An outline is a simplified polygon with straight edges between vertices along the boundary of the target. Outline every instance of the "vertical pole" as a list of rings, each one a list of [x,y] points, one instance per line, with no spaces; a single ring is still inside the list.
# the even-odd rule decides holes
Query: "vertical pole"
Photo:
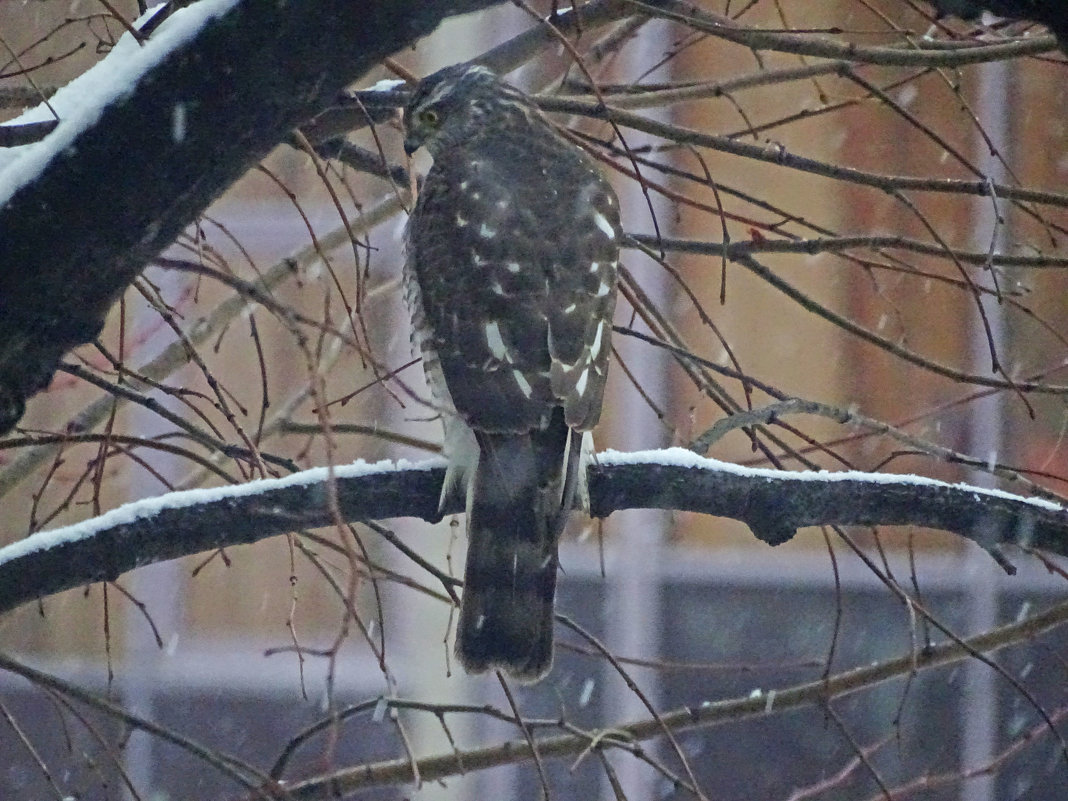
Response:
[[[997,752],[999,680],[989,667],[973,659],[967,665],[961,711],[962,763],[964,770],[988,763]],[[1006,62],[980,65],[976,112],[981,125],[1003,159],[1009,161],[1012,136],[1010,113],[1012,71]],[[962,573],[963,587],[967,601],[969,633],[990,629],[997,624],[998,583],[989,580],[990,560],[977,548],[969,547],[965,554]],[[997,461],[1004,446],[1005,392],[998,392],[974,401],[970,407],[969,432],[970,453],[991,462]],[[989,328],[989,335],[974,306],[971,321],[971,359],[973,372],[987,375],[991,369],[990,348],[991,340],[1003,364],[1009,346],[1002,307],[994,300],[984,298],[982,302]],[[976,251],[1002,251],[1007,238],[1004,205],[992,197],[982,197],[975,200],[971,246]],[[977,137],[977,165],[991,183],[1002,183],[1006,176],[1006,169],[983,140]],[[971,801],[992,801],[995,797],[995,776],[986,775],[968,782],[963,791]],[[968,480],[980,486],[992,486],[994,482],[988,473],[973,470]]]
[[[453,617],[442,604],[407,590],[390,605],[390,665],[397,671],[398,691],[405,697],[436,703],[493,703],[504,707],[500,689],[492,673],[476,678],[468,677],[450,654],[453,676],[446,676],[443,638]],[[510,19],[503,20],[499,14],[480,13],[467,19],[446,21],[436,34],[420,45],[419,69],[423,76],[457,61],[458,54],[477,52],[512,31],[517,32],[530,23],[522,11],[512,10]],[[427,782],[409,792],[413,801],[454,801],[458,799],[527,797],[526,789],[514,788],[516,770],[496,770],[485,776],[481,771],[453,777],[446,782]],[[450,550],[454,574],[462,574],[465,556],[464,519],[454,530],[452,515],[429,530],[425,523],[418,522],[419,554],[445,571]],[[430,714],[418,714],[404,718],[415,756],[447,752],[454,748],[439,720]],[[477,715],[455,715],[448,718],[450,730],[460,748],[475,742],[488,728]],[[404,557],[391,553],[392,567],[423,580],[427,577]],[[422,434],[431,440],[441,435],[441,423],[434,419]],[[409,525],[398,521],[391,524],[400,533]],[[511,730],[507,736],[516,737],[519,730]],[[399,306],[402,318],[407,311]],[[403,352],[410,352],[405,342]]]
[[[110,589],[110,614],[122,623],[112,629],[120,632],[117,649],[113,649],[116,677],[116,689],[124,706],[133,713],[149,720],[158,720],[156,691],[162,688],[162,663],[178,644],[179,630],[183,618],[186,584],[185,572],[179,560],[170,560],[140,568],[122,578],[123,586],[144,605],[156,625],[164,644],[162,652],[146,620],[114,589]],[[151,788],[158,784],[154,768],[160,761],[155,752],[156,739],[142,732],[133,732],[123,753],[124,766],[135,788]],[[162,433],[172,427],[152,412],[139,406],[130,406],[130,430],[146,438]],[[188,468],[176,456],[158,451],[145,451],[142,456],[161,475],[173,481],[179,480]],[[134,466],[132,476],[127,485],[127,502],[160,494],[165,490],[156,479]],[[156,314],[140,298],[129,295],[127,320],[131,330],[154,325],[157,321]],[[158,279],[162,286],[181,283],[184,279],[180,274],[167,274]],[[170,399],[151,392],[161,404],[168,404]],[[126,801],[135,801],[128,788],[123,784]]]
[[[605,612],[607,644],[618,655],[655,659],[660,651],[662,562],[670,514],[660,510],[632,510],[615,516],[608,543],[611,555],[605,590]],[[628,386],[626,390],[607,402],[617,404],[615,416],[624,424],[612,432],[614,446],[622,450],[637,450],[667,446],[654,415],[640,396]],[[637,381],[661,406],[669,397],[668,364],[664,352],[628,338],[615,337],[614,345]],[[670,32],[662,23],[650,22],[639,32],[637,41],[627,48],[628,57],[622,61],[623,70],[635,76],[649,65],[657,63],[670,45]],[[648,715],[648,710],[617,675],[608,674],[603,714],[606,720],[630,720]],[[631,757],[612,760],[619,779],[629,798],[655,798],[658,778],[651,768]],[[670,306],[670,290],[664,269],[649,261],[641,264],[632,250],[622,256],[652,301],[662,308]],[[628,183],[620,198],[625,230],[652,230],[648,200],[634,183]],[[653,704],[661,694],[658,671],[628,665],[629,672]],[[663,234],[669,237],[673,214],[668,203],[653,194],[653,207]],[[655,140],[628,130],[626,143],[634,149]],[[602,797],[607,800],[616,797],[606,778],[602,785]],[[623,374],[619,367],[615,367],[616,376]]]

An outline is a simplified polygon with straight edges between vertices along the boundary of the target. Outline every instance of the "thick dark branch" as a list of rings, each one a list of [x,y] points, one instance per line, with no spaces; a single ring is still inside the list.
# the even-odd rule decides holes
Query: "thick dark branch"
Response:
[[[605,464],[590,470],[592,514],[599,517],[624,508],[655,508],[699,512],[744,521],[758,538],[774,546],[792,538],[798,528],[819,525],[912,525],[949,531],[969,539],[991,551],[1011,542],[1068,556],[1068,512],[1052,503],[911,476],[857,473],[797,473],[773,470],[745,470],[707,459],[708,468],[692,469],[671,464],[637,461],[632,464]]]
[[[19,420],[27,397],[47,385],[63,352],[95,337],[110,306],[151,259],[167,246],[218,195],[301,124],[330,104],[340,91],[386,57],[432,31],[445,17],[494,5],[502,0],[367,0],[308,0],[302,3],[271,3],[243,0],[149,70],[129,94],[101,110],[100,117],[34,179],[18,190],[0,210],[0,434]],[[176,107],[183,110],[183,135],[174,136]]]
[[[977,20],[985,9],[996,15],[1012,19],[1025,19],[1045,25],[1056,35],[1063,49],[1068,53],[1068,11],[1063,0],[930,0],[940,14],[955,15],[968,20]]]
[[[770,470],[747,470],[676,449],[638,454],[604,454],[590,472],[592,513],[601,518],[621,509],[650,508],[700,512],[743,521],[764,541],[774,545],[788,540],[799,527],[826,524],[850,525],[909,524],[952,531],[996,552],[1002,544],[1016,543],[1068,556],[1068,512],[1048,502],[912,477],[854,473],[794,473]],[[326,470],[320,469],[280,479],[218,490],[177,493],[123,508],[79,526],[45,533],[0,550],[0,611],[85,583],[113,579],[137,566],[257,540],[291,531],[333,524]],[[444,470],[437,462],[415,467],[339,467],[335,485],[338,511],[344,521],[410,516],[434,520]]]
[[[12,147],[38,142],[57,127],[57,121],[47,121],[27,123],[18,125],[8,125],[0,126],[0,147]]]

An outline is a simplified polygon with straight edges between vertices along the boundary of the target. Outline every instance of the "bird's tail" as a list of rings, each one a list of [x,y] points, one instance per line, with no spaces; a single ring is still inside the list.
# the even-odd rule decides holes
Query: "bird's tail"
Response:
[[[558,563],[557,544],[573,499],[580,466],[581,433],[571,431],[557,413],[546,430],[522,434],[479,434],[479,463],[470,484],[467,499],[468,545],[464,587],[457,633],[456,654],[468,673],[502,668],[519,680],[536,681],[550,670],[553,653],[553,612]]]

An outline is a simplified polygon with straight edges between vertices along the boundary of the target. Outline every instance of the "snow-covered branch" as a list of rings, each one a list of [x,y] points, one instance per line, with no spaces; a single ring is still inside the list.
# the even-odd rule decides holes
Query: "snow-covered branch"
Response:
[[[0,550],[0,613],[28,601],[91,582],[112,579],[138,566],[337,522],[333,508],[344,522],[407,516],[431,520],[437,518],[437,502],[445,464],[437,459],[419,463],[359,463],[336,467],[332,486],[327,468],[317,468],[283,478],[260,481],[234,487],[178,492],[130,504],[83,523],[34,535]],[[631,453],[604,452],[590,471],[591,512],[600,518],[622,509],[649,508],[700,512],[744,521],[760,539],[773,545],[785,542],[801,527],[826,524],[851,525],[907,524],[941,529],[959,534],[996,553],[1000,545],[1016,543],[1068,556],[1068,511],[1048,501],[913,476],[848,472],[792,472],[740,467],[677,449]]]

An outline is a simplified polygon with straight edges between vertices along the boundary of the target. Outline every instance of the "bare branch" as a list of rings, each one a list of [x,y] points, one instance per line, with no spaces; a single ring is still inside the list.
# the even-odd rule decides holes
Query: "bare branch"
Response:
[[[659,719],[643,719],[585,735],[576,734],[541,738],[536,741],[538,753],[544,758],[576,755],[590,746],[591,738],[600,736],[603,745],[612,745],[614,741],[648,740],[662,734],[662,724],[676,732],[764,716],[822,703],[827,699],[851,694],[912,673],[960,661],[977,652],[987,652],[1029,639],[1068,620],[1068,603],[1063,603],[1032,617],[964,640],[941,643],[914,653],[779,690],[754,693],[743,697],[711,702],[662,714]],[[410,783],[413,779],[413,767],[408,759],[395,759],[344,769],[327,776],[289,785],[286,789],[298,801],[315,801],[334,798],[369,787]],[[418,768],[422,781],[432,781],[472,771],[531,760],[533,755],[530,745],[523,740],[514,740],[485,748],[438,754],[419,760]]]
[[[649,2],[630,0],[636,9],[736,43],[754,50],[766,50],[888,66],[921,66],[954,67],[1047,52],[1057,47],[1057,39],[1052,35],[1036,36],[994,45],[978,45],[971,42],[949,43],[929,43],[918,37],[911,37],[907,45],[899,47],[866,47],[817,35],[747,28],[726,16],[709,12],[686,0],[653,0]]]

